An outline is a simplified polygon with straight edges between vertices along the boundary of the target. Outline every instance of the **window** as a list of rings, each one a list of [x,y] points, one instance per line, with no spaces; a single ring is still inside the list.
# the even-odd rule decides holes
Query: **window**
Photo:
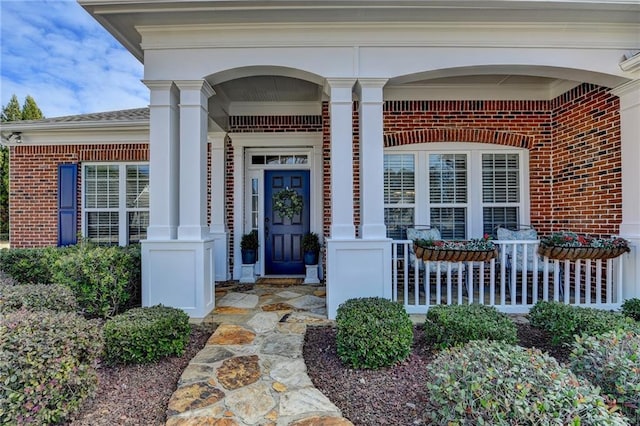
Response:
[[[429,189],[430,225],[440,230],[443,239],[464,239],[467,232],[467,154],[429,154]]]
[[[484,233],[492,234],[499,225],[515,230],[520,225],[519,218],[520,188],[519,155],[513,154],[484,153],[482,157],[482,190]]]
[[[385,182],[384,186],[385,220],[387,227],[387,237],[397,239],[406,239],[406,228],[414,224],[415,190],[415,159],[413,154],[390,154],[384,156],[384,172]]]
[[[149,166],[145,164],[85,164],[83,170],[83,233],[90,240],[101,245],[124,245],[138,242],[146,237],[146,230],[149,224]]]
[[[385,221],[388,237],[396,239],[406,239],[406,227],[413,225],[429,225],[439,229],[444,239],[459,239],[480,238],[484,233],[493,234],[498,225],[513,227],[528,223],[528,199],[524,196],[528,193],[526,169],[526,150],[492,146],[483,144],[445,143],[428,144],[429,150],[416,150],[416,146],[387,149],[384,158],[384,187]]]

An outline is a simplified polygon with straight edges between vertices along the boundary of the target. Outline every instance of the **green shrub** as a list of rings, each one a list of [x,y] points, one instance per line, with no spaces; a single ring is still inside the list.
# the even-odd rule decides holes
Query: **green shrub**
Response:
[[[395,364],[407,358],[410,352],[413,339],[413,325],[403,306],[382,298],[361,298],[348,300],[338,307],[336,319],[337,331],[336,341],[338,355],[343,362],[355,368],[377,369]]]
[[[473,341],[467,344],[443,351],[429,364],[427,384],[429,406],[427,410],[434,424],[445,425],[592,425],[627,425],[626,419],[618,414],[609,412],[597,389],[585,381],[576,377],[569,369],[559,365],[554,359],[536,349],[527,349],[498,341]]]
[[[634,299],[629,299],[625,301],[622,305],[622,314],[632,318],[637,321],[640,321],[640,298],[632,298]]]
[[[54,281],[72,289],[80,307],[87,316],[107,318],[119,313],[136,303],[140,290],[140,247],[93,247],[86,245],[82,245],[58,258],[52,267]]]
[[[532,326],[548,331],[552,334],[552,342],[557,345],[571,343],[576,335],[586,335],[591,336],[601,334],[609,331],[621,329],[633,330],[638,328],[637,324],[631,319],[619,313],[612,312],[563,304],[558,302],[548,302],[540,301],[533,306],[529,313],[529,319]]]
[[[154,362],[164,356],[177,355],[182,355],[188,342],[191,329],[188,315],[179,309],[157,305],[152,307],[135,308],[107,320],[103,329],[105,344],[105,360],[111,364],[121,363],[125,364]]]
[[[40,248],[38,249],[6,249],[0,250],[0,269],[7,274],[17,282],[21,284],[33,283],[48,284],[53,282],[51,267],[54,261],[68,249],[62,248]]]
[[[517,329],[513,321],[493,307],[476,304],[470,305],[443,305],[431,307],[427,313],[424,328],[426,338],[438,346],[443,348],[460,344],[473,340],[500,340],[515,344],[517,340]]]
[[[57,313],[49,311],[35,311],[19,310],[0,317],[0,424],[52,424],[63,420],[71,413],[76,410],[84,399],[93,393],[97,386],[97,375],[95,369],[95,363],[101,352],[101,341],[98,323],[89,321],[74,313]]]
[[[72,292],[69,288],[59,285],[48,285],[34,284],[14,286],[4,285],[0,285],[0,312],[6,312],[18,310],[22,308],[30,310],[41,310],[46,309],[54,311],[69,312],[75,312],[77,309],[77,302]]]
[[[640,335],[636,333],[627,331],[612,331],[599,336],[581,337],[576,338],[570,357],[570,368],[579,376],[586,378],[593,384],[600,387],[602,391],[621,406],[622,410],[632,421],[636,425],[640,425]]]

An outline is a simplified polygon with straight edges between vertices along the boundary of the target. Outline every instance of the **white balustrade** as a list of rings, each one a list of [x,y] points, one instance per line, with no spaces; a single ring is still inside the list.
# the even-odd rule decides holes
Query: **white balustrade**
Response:
[[[526,313],[538,300],[562,302],[566,304],[603,309],[618,309],[623,301],[622,284],[624,255],[614,259],[600,260],[559,260],[542,257],[538,254],[539,240],[493,240],[498,248],[497,258],[484,262],[436,262],[417,259],[410,253],[413,242],[409,240],[394,240],[392,244],[392,299],[403,304],[409,313],[426,313],[430,306],[444,304],[467,304],[476,303],[494,306],[504,313]]]

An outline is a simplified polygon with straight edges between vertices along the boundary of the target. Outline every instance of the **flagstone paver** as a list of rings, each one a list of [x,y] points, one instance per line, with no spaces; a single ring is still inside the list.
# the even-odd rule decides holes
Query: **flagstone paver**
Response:
[[[284,289],[265,285],[256,285],[252,287],[242,286],[242,291],[232,288],[216,288],[217,307],[205,321],[219,325],[206,345],[192,360],[181,376],[177,389],[169,401],[166,426],[210,425],[215,426],[289,426],[353,426],[350,421],[342,417],[339,409],[324,395],[314,387],[307,373],[302,353],[307,324],[327,324],[324,287],[304,285]]]

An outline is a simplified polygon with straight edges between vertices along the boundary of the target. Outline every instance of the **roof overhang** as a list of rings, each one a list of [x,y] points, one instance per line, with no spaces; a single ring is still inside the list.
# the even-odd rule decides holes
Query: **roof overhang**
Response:
[[[366,0],[229,0],[223,1],[201,0],[78,0],[81,5],[127,49],[142,62],[143,54],[141,35],[136,28],[142,26],[222,24],[292,23],[345,22],[512,22],[532,23],[536,22],[553,23],[640,24],[640,5],[637,0],[600,1],[590,0]]]

